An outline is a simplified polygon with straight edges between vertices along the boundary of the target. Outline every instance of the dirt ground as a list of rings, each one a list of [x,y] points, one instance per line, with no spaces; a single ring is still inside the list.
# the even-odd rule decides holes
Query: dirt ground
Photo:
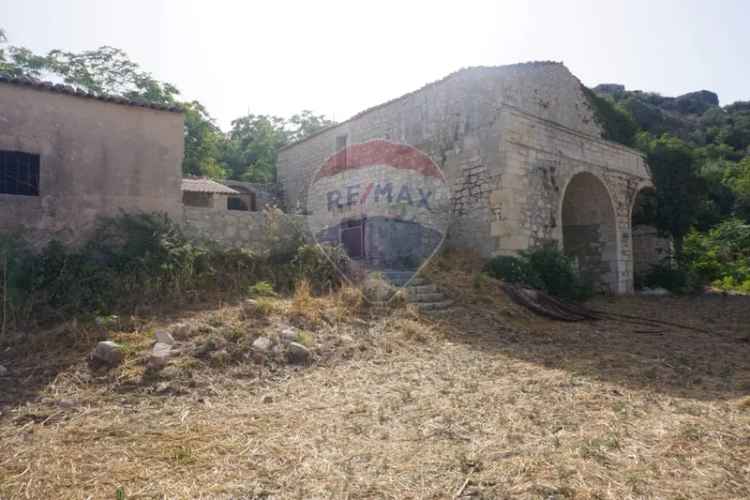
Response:
[[[341,315],[334,321],[306,325],[314,340],[315,359],[309,366],[289,366],[268,361],[233,359],[220,364],[192,359],[179,360],[180,374],[173,381],[144,381],[137,351],[148,342],[142,333],[153,329],[155,321],[120,330],[113,337],[131,347],[130,361],[112,374],[92,375],[83,358],[90,348],[87,335],[64,344],[70,333],[40,342],[24,358],[0,349],[0,363],[9,367],[10,375],[0,378],[0,498],[116,498],[118,491],[126,498],[541,498],[546,499],[591,498],[750,498],[750,298],[709,296],[689,298],[651,297],[598,298],[589,307],[684,323],[707,330],[705,334],[673,327],[646,326],[611,321],[563,323],[536,318],[507,301],[491,283],[452,289],[456,306],[440,314],[421,316],[409,310]],[[275,328],[293,306],[283,300],[269,321],[241,320],[236,308],[187,312],[181,321],[231,327],[235,341],[257,328]]]

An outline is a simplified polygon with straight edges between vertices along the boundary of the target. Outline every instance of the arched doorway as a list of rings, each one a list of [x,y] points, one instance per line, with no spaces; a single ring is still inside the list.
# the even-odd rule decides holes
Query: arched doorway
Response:
[[[562,221],[563,249],[566,255],[573,257],[584,280],[599,290],[618,291],[618,246],[614,210],[609,193],[602,181],[592,174],[584,172],[575,175],[570,181],[565,189],[562,207]]]
[[[671,239],[660,235],[656,227],[656,193],[653,187],[647,186],[639,190],[634,199],[631,211],[631,224],[633,271],[633,279],[635,288],[641,288],[645,277],[654,265],[661,263],[670,258],[672,251]]]

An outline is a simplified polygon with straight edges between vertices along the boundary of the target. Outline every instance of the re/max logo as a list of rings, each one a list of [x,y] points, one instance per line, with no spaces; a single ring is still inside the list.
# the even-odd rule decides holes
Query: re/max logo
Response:
[[[379,203],[384,199],[388,204],[393,203],[413,206],[430,210],[429,202],[433,192],[403,184],[397,193],[392,182],[375,184],[373,181],[362,190],[362,184],[349,185],[342,189],[327,192],[327,207],[328,211],[338,210],[356,205],[364,205],[370,196],[374,196],[374,202]]]

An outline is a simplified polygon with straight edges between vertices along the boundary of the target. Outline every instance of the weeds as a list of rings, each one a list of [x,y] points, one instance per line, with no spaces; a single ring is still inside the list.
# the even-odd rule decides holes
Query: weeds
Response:
[[[117,217],[101,219],[91,239],[78,248],[68,248],[53,240],[40,251],[35,252],[20,238],[7,235],[0,237],[0,302],[2,306],[1,330],[11,326],[19,327],[28,322],[79,317],[108,317],[114,312],[133,312],[139,308],[199,302],[208,298],[240,296],[245,294],[260,298],[276,296],[276,291],[291,291],[297,281],[304,280],[311,291],[320,292],[339,288],[342,274],[350,268],[344,251],[336,247],[323,250],[318,246],[301,243],[296,247],[272,245],[270,251],[258,253],[242,249],[222,249],[193,243],[184,236],[180,228],[165,215],[153,214],[123,214]],[[263,308],[268,312],[273,309],[267,302]]]

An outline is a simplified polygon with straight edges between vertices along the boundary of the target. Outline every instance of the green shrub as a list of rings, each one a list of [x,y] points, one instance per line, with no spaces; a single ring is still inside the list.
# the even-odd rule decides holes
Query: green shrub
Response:
[[[257,253],[244,249],[224,249],[193,244],[184,236],[179,226],[162,214],[123,214],[117,217],[100,220],[91,239],[78,248],[69,248],[54,240],[39,251],[34,251],[18,237],[0,236],[0,300],[2,307],[2,324],[19,323],[32,319],[41,320],[83,315],[102,316],[117,311],[130,311],[141,306],[165,305],[199,301],[218,294],[223,296],[250,292],[265,295],[268,290],[290,291],[299,280],[307,280],[315,291],[322,292],[337,288],[341,284],[342,272],[349,272],[351,262],[341,247],[322,248],[317,245],[306,245],[296,238],[273,243],[269,252]]]
[[[521,283],[534,288],[543,288],[544,285],[536,272],[532,269],[529,261],[522,255],[518,256],[498,256],[491,259],[484,267],[483,272],[491,276],[502,280],[508,283]]]
[[[576,270],[572,259],[564,255],[553,243],[532,249],[519,252],[518,256],[499,256],[492,259],[485,265],[484,272],[493,277],[511,283],[521,283],[527,286],[543,290],[551,295],[570,300],[582,300],[589,297],[592,293],[592,287],[584,282]]]
[[[750,281],[750,225],[744,223],[738,219],[730,219],[704,233],[692,230],[685,238],[682,260],[680,264],[689,275],[691,281],[699,285],[711,284],[725,290],[744,292],[748,281]]]
[[[279,295],[274,291],[272,284],[266,281],[259,281],[253,285],[248,288],[247,293],[252,297],[275,297]]]

